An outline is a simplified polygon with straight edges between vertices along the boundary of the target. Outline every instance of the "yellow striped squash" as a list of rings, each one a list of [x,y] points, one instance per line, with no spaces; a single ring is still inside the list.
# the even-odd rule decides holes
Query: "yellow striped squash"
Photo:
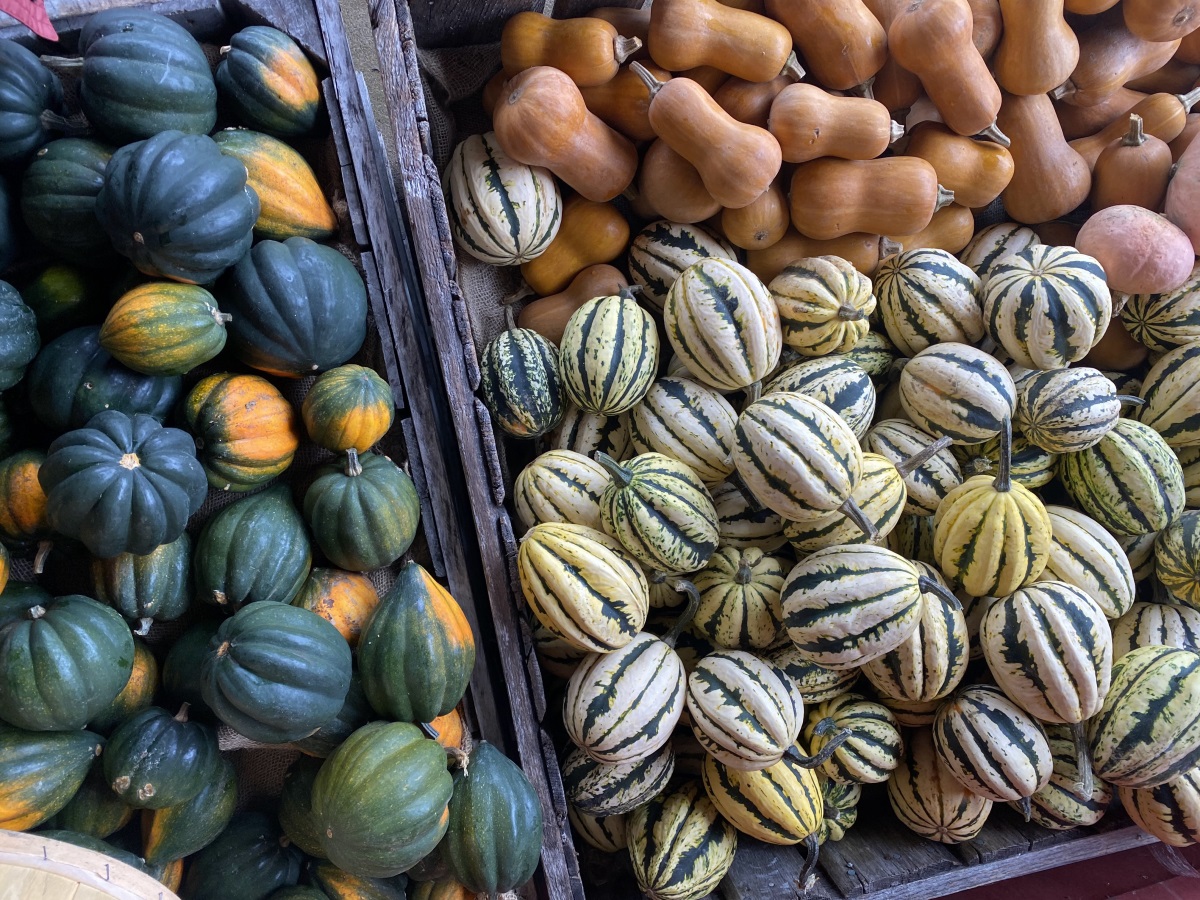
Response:
[[[648,613],[649,604],[646,578],[637,562],[614,540],[603,533],[580,525],[545,523],[531,528],[521,540],[518,552],[518,571],[524,597],[538,620],[553,634],[572,645],[589,652],[610,652],[626,645],[640,632]]]
[[[549,448],[570,450],[591,458],[597,452],[603,452],[617,460],[624,460],[630,454],[631,444],[626,419],[622,416],[604,416],[585,412],[572,404],[564,402],[565,409],[560,424],[548,434]]]
[[[1111,686],[1102,708],[1089,723],[1090,750],[1096,774],[1110,784],[1138,788],[1155,787],[1189,771],[1200,762],[1200,652],[1160,646],[1147,646],[1127,652],[1113,666]]]
[[[1183,345],[1165,354],[1155,362],[1145,377],[1140,395],[1145,404],[1136,413],[1138,420],[1156,430],[1169,446],[1175,449],[1200,446],[1200,343]]]
[[[721,816],[698,780],[689,780],[637,809],[627,816],[626,829],[630,859],[639,888],[652,900],[699,900],[714,891],[731,866],[737,846],[737,833],[734,827]]]
[[[1118,787],[1118,795],[1127,814],[1141,829],[1169,846],[1186,847],[1200,842],[1200,769],[1193,768],[1163,784],[1150,788]]]
[[[1034,229],[1011,222],[1002,222],[987,227],[977,232],[968,244],[959,254],[959,260],[974,270],[981,279],[986,279],[995,263],[1012,253],[1042,243]]]
[[[987,685],[964,688],[941,706],[934,721],[933,738],[938,755],[953,777],[970,790],[993,801],[1016,801],[1028,798],[1049,781],[1053,768],[1050,746],[1042,726],[1005,696],[999,688]]]
[[[786,578],[781,595],[785,629],[802,654],[811,661],[828,668],[841,669],[857,667],[896,648],[914,632],[921,617],[921,574],[914,564],[885,548],[868,545],[841,545],[817,551],[796,565]]]
[[[679,377],[665,377],[653,383],[643,399],[627,414],[628,428],[633,448],[638,453],[659,452],[689,466],[706,484],[714,485],[723,481],[735,471],[731,457],[737,414],[729,403],[717,392],[693,380]]]
[[[947,493],[962,482],[962,475],[958,462],[950,448],[941,448],[918,465],[902,473],[906,490],[905,513],[916,516],[932,516]],[[918,455],[926,453],[936,439],[913,424],[900,419],[885,419],[876,422],[865,436],[864,449],[884,457],[897,466]]]
[[[627,818],[624,814],[600,817],[594,817],[580,811],[573,805],[568,805],[568,820],[574,832],[590,846],[604,853],[619,853],[627,849]]]
[[[610,478],[605,469],[592,459],[570,450],[552,450],[541,454],[529,463],[518,475],[514,485],[514,506],[520,524],[526,529],[542,523],[567,523],[583,525],[597,530],[601,528],[599,499]]]
[[[558,363],[565,398],[585,412],[607,416],[619,415],[640,403],[653,382],[658,367],[659,339],[654,321],[626,289],[618,296],[596,297],[584,303],[568,318],[559,346]]]
[[[1010,471],[1013,481],[1031,490],[1044,486],[1053,480],[1056,473],[1059,456],[1034,445],[1021,433],[1013,433],[1012,440]],[[964,480],[977,475],[994,476],[998,473],[1001,437],[994,437],[982,443],[956,446],[952,450],[958,463]]]
[[[1177,520],[1183,511],[1185,501],[1182,470],[1176,456],[1160,435],[1144,423],[1122,418],[1097,444],[1086,450],[1060,457],[1059,478],[1075,502],[1102,526],[1117,535],[1135,535],[1161,531]]]
[[[858,363],[844,357],[826,357],[802,360],[790,366],[772,378],[763,389],[764,394],[778,391],[803,393],[825,404],[841,417],[860,440],[870,427],[876,408],[876,391],[869,375]]]
[[[742,833],[766,843],[777,845],[793,845],[815,835],[824,816],[823,797],[815,770],[803,767],[787,756],[769,768],[749,772],[731,768],[710,756],[704,763],[703,774],[704,787],[718,811]],[[807,869],[812,860],[806,860]]]
[[[152,282],[135,287],[122,295],[108,312],[99,332],[100,346],[122,364],[145,375],[169,376],[182,375],[217,356],[225,346],[227,335],[226,325],[233,317],[219,309],[217,302],[210,292],[197,285],[168,282]]]
[[[740,479],[732,479],[710,489],[710,493],[718,519],[719,538],[722,545],[740,549],[756,547],[770,554],[788,543],[783,533],[784,521],[778,514],[764,506],[748,491],[741,488]]]
[[[737,421],[734,461],[743,482],[759,501],[785,518],[811,519],[838,508],[848,500],[861,475],[862,451],[854,434],[841,418],[823,404],[803,394],[783,392],[768,395],[748,405]]]
[[[849,732],[849,736],[818,769],[822,774],[840,784],[871,784],[886,781],[899,762],[903,749],[899,723],[887,708],[858,694],[848,693],[822,703],[807,711],[805,724],[802,731],[802,740],[813,755],[820,755],[842,730]]]
[[[827,359],[839,358],[853,361],[866,371],[874,379],[882,379],[888,376],[899,355],[897,350],[885,334],[878,330],[873,329],[863,334],[853,348],[840,354],[830,354]]]
[[[1200,340],[1200,264],[1197,264],[1183,285],[1168,293],[1130,295],[1121,311],[1121,317],[1131,337],[1155,352],[1163,353]]]
[[[1098,370],[1086,366],[1032,373],[1019,384],[1014,424],[1032,444],[1051,453],[1060,454],[1084,450],[1098,442],[1116,423],[1122,409],[1116,387],[1111,380]]]
[[[911,701],[880,697],[880,703],[890,710],[901,725],[907,728],[925,728],[932,725],[943,700],[925,701]]]
[[[517,438],[535,438],[554,428],[563,419],[564,405],[561,381],[558,370],[558,352],[554,345],[534,330],[514,328],[501,334],[485,347],[480,362],[480,391],[483,400],[497,425],[508,434]]]
[[[691,579],[701,598],[691,627],[720,649],[757,650],[769,647],[777,641],[781,624],[780,593],[786,572],[784,561],[755,548],[742,550],[732,547],[722,547],[712,556],[704,569]]]
[[[643,453],[622,464],[602,454],[597,458],[610,474],[610,480],[600,497],[601,522],[605,531],[617,539],[626,550],[647,567],[673,574],[693,572],[703,567],[716,550],[719,538],[716,514],[706,487],[688,466],[660,453]]]
[[[1091,791],[1083,792],[1084,783],[1080,771],[1075,739],[1069,726],[1050,724],[1045,728],[1053,759],[1053,770],[1050,780],[1031,796],[1031,822],[1054,831],[1094,825],[1104,816],[1113,799],[1111,788],[1096,776],[1091,778]],[[1010,804],[1016,809],[1018,804]]]
[[[1050,518],[1052,537],[1047,564],[1040,579],[1065,582],[1083,590],[1098,604],[1108,618],[1115,619],[1125,614],[1133,603],[1135,594],[1134,573],[1120,543],[1096,521],[1078,510],[1061,506],[1046,506]]]
[[[779,311],[784,343],[806,356],[817,357],[850,351],[869,330],[869,318],[876,308],[871,281],[849,262],[837,256],[823,256],[796,260],[784,268],[769,284],[769,290]]]
[[[881,262],[874,279],[874,286],[884,327],[889,337],[904,356],[911,357],[934,344],[950,342],[976,345],[984,335],[982,308],[980,301],[981,281],[973,270],[943,249],[921,248],[894,255]]]
[[[795,549],[802,554],[841,544],[869,543],[887,536],[897,525],[903,514],[907,495],[903,478],[893,463],[883,456],[872,453],[863,453],[861,476],[851,494],[851,499],[857,508],[856,515],[861,514],[874,526],[876,533],[875,539],[864,532],[856,520],[839,509],[816,518],[785,522],[784,534]]]
[[[683,663],[669,642],[643,632],[623,647],[608,653],[594,653],[584,658],[569,680],[563,705],[563,719],[569,738],[592,759],[606,764],[629,763],[648,757],[668,742],[684,708],[685,678]]]
[[[740,390],[764,379],[776,366],[782,349],[779,313],[768,289],[750,270],[731,260],[711,256],[693,264],[683,271],[667,293],[663,314],[667,338],[676,354],[696,380],[719,390]]]
[[[699,224],[683,224],[659,220],[642,227],[631,243],[627,258],[629,272],[633,283],[642,286],[642,295],[655,309],[662,310],[670,289],[684,269],[704,258],[717,257],[733,260],[737,258],[734,248],[720,236]]]
[[[990,337],[1010,354],[1014,361],[1023,367],[1044,370],[1063,368],[1083,358],[1104,334],[1110,321],[1112,302],[1104,270],[1097,260],[1070,247],[1035,245],[1008,255],[993,265],[983,286],[982,301],[985,324]]]
[[[1156,645],[1200,651],[1200,612],[1190,607],[1164,603],[1135,602],[1125,614],[1111,623],[1114,662],[1135,648]]]
[[[804,704],[820,703],[850,691],[858,681],[861,672],[860,668],[838,669],[829,669],[807,660],[799,649],[790,640],[762,654],[764,661],[787,674]]]
[[[675,769],[674,755],[669,740],[657,751],[643,758],[624,763],[608,764],[597,762],[579,748],[572,749],[563,760],[561,771],[566,797],[573,807],[591,816],[610,816],[629,812],[661,793],[666,787]]]
[[[909,418],[924,431],[936,436],[949,436],[957,444],[979,443],[995,436],[1001,431],[1003,421],[1011,417],[1015,406],[1016,390],[1012,377],[999,361],[975,347],[959,343],[944,343],[927,348],[909,360],[901,371],[899,386],[900,401]]]
[[[937,564],[933,552],[934,522],[933,515],[906,515],[902,516],[893,531],[885,537],[886,547],[907,559],[932,565]]]
[[[840,784],[818,772],[818,781],[821,788],[823,803],[823,819],[818,831],[819,843],[824,844],[827,840],[840,841],[857,820],[857,807],[861,798],[862,786],[856,783]]]
[[[567,642],[548,629],[539,621],[534,622],[533,636],[537,655],[542,669],[555,677],[568,679],[588,652],[572,643]]]
[[[1141,584],[1153,574],[1155,562],[1154,551],[1158,533],[1152,532],[1147,534],[1133,535],[1113,534],[1122,548],[1132,570],[1135,584]]]
[[[981,831],[992,809],[992,801],[967,789],[955,778],[936,752],[931,728],[921,727],[907,734],[904,755],[886,786],[891,807],[900,823],[922,837],[945,844],[956,844],[974,839]]]
[[[1176,455],[1181,466],[1184,481],[1186,506],[1190,508],[1200,508],[1200,447],[1189,447],[1176,450]]]

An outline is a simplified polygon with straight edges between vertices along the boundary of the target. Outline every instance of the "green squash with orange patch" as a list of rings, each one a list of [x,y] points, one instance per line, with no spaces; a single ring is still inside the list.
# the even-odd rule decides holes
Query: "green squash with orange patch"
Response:
[[[232,317],[220,310],[214,297],[204,288],[194,285],[169,282],[151,282],[134,288],[120,297],[109,311],[101,327],[99,338],[101,347],[130,369],[148,375],[182,375],[215,357],[224,347],[227,335],[226,324]]]
[[[365,575],[334,568],[317,568],[313,569],[304,585],[292,601],[292,605],[308,609],[331,622],[352,648],[357,646],[362,628],[381,601],[373,582]]]
[[[233,35],[228,46],[220,49],[223,58],[216,71],[216,82],[219,90],[245,124],[272,135],[284,137],[307,134],[315,128],[320,102],[319,84],[315,71],[297,44],[283,32],[267,26],[249,26]]]
[[[390,385],[373,370],[363,366],[347,364],[329,370],[319,376],[302,402],[301,413],[307,433],[316,444],[335,453],[352,449],[363,455],[388,432],[394,420],[395,404]]]
[[[86,731],[30,732],[0,723],[0,829],[26,831],[46,821],[65,807],[83,783],[95,759],[100,755],[104,741],[96,734]]]

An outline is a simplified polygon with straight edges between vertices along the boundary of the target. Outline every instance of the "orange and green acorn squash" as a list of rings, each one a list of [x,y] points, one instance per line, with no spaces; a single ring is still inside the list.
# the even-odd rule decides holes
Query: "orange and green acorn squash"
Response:
[[[107,735],[123,721],[141,710],[150,706],[159,687],[159,669],[158,662],[146,643],[135,637],[132,671],[125,685],[110,704],[88,722],[88,730]]]
[[[335,452],[342,452],[352,449],[363,455],[388,432],[394,420],[395,403],[390,385],[371,368],[347,363],[320,374],[305,397],[300,411],[308,436],[319,446]]]
[[[64,808],[83,783],[95,759],[100,755],[104,741],[97,734],[80,730],[45,732],[27,731],[0,723],[0,828],[15,831],[26,831],[44,822]]]
[[[133,809],[113,791],[103,771],[103,755],[93,762],[83,783],[67,805],[46,824],[57,829],[63,829],[91,836],[102,840],[125,826],[132,819]]]
[[[219,354],[226,342],[226,324],[231,317],[219,309],[217,302],[207,290],[196,285],[167,282],[150,282],[134,288],[120,297],[109,311],[100,329],[100,344],[112,356],[132,370],[150,375],[183,375]]]
[[[237,800],[237,779],[233,764],[225,757],[219,757],[213,771],[195,796],[179,804],[159,809],[144,809],[141,818],[142,855],[149,864],[159,864],[194,854],[212,842],[229,823],[234,813]]]
[[[334,568],[318,568],[313,569],[301,590],[291,601],[293,605],[305,608],[329,620],[353,649],[357,646],[362,629],[380,602],[379,594],[371,580],[365,575]]]
[[[221,93],[246,125],[272,135],[284,137],[306,134],[315,127],[320,103],[319,79],[303,52],[290,37],[278,30],[267,26],[249,26],[234,34],[228,46],[221,49],[223,59],[217,68],[216,82]]]

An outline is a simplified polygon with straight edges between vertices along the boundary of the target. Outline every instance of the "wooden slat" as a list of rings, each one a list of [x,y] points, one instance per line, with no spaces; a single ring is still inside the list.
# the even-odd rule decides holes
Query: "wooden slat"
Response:
[[[732,866],[720,886],[720,892],[724,900],[761,900],[766,897],[772,900],[822,900],[821,894],[814,891],[803,894],[797,880],[804,863],[801,853],[796,846],[773,846],[739,835],[738,849]]]
[[[74,50],[79,32],[88,19],[95,13],[109,8],[136,7],[147,9],[169,17],[183,25],[201,41],[228,32],[228,21],[225,8],[220,0],[163,0],[148,3],[143,0],[47,0],[46,9],[53,20],[60,39],[57,44],[36,38],[28,29],[6,14],[0,12],[0,39],[12,39],[39,52],[60,53]]]
[[[899,824],[887,810],[860,809],[858,822],[839,843],[828,842],[821,848],[820,867],[845,897],[874,897],[878,891],[908,882],[942,875],[963,865],[945,846],[921,838]]]
[[[553,14],[555,18],[568,18],[588,15],[591,10],[601,6],[633,8],[640,8],[647,4],[647,0],[557,0],[554,5]]]
[[[976,839],[950,847],[951,851],[967,865],[996,862],[1030,851],[1030,832],[1025,829],[1022,818],[1002,804],[995,804],[984,828]]]
[[[500,32],[507,19],[517,12],[533,9],[541,11],[545,0],[412,0],[408,3],[417,40],[422,48],[433,48],[493,42],[499,40]]]

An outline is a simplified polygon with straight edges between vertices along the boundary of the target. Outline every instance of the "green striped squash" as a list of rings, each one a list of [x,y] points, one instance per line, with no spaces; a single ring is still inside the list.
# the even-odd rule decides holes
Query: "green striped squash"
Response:
[[[957,444],[980,443],[999,434],[1004,419],[1012,417],[1016,399],[1015,384],[1005,367],[991,356],[969,345],[950,342],[929,347],[911,358],[900,372],[899,389],[902,407],[914,424],[934,436],[948,435]]]
[[[1023,379],[1019,387],[1013,425],[1033,444],[1048,452],[1058,454],[1081,451],[1096,444],[1116,423],[1121,411],[1115,384],[1100,371],[1085,366],[1034,373]]]
[[[651,316],[640,307],[627,290],[619,296],[597,297],[587,301],[571,315],[566,324],[559,346],[559,370],[565,397],[583,411],[606,416],[619,415],[638,404],[652,385],[658,366],[659,342],[657,329]]]
[[[734,470],[731,458],[737,414],[725,398],[715,391],[693,380],[679,377],[665,377],[653,383],[641,401],[626,415],[632,447],[639,453],[657,452],[668,456],[686,465],[707,484],[716,484],[725,480]]]
[[[823,819],[818,831],[818,840],[822,844],[829,840],[836,842],[841,840],[857,820],[857,808],[861,798],[862,788],[859,784],[840,784],[818,773],[818,779],[821,789],[823,801]]]
[[[737,845],[737,833],[733,825],[723,818],[698,781],[689,780],[637,809],[627,817],[626,828],[630,859],[639,888],[653,900],[698,900],[715,890],[732,865]]]
[[[567,680],[571,675],[588,652],[561,638],[547,628],[539,621],[535,621],[533,631],[535,648],[542,670],[552,675]]]
[[[920,516],[907,514],[902,516],[896,527],[886,536],[885,543],[887,548],[912,561],[936,565],[936,560],[933,553],[934,523],[934,516]]]
[[[959,255],[959,260],[974,270],[981,279],[986,279],[996,263],[1010,254],[1042,243],[1034,229],[1011,222],[1004,222],[992,225],[978,231]]]
[[[1009,699],[999,688],[987,685],[964,688],[940,707],[933,724],[933,741],[938,755],[952,776],[971,791],[993,801],[1019,801],[1028,798],[1048,783],[1053,770],[1053,760],[1048,740],[1042,726]]]
[[[1200,340],[1200,263],[1182,286],[1168,293],[1130,295],[1121,311],[1121,318],[1132,338],[1155,352],[1163,353]]]
[[[1136,788],[1149,788],[1162,784],[1194,768],[1200,759],[1200,654],[1190,650],[1159,646],[1148,646],[1129,651],[1113,665],[1111,686],[1102,708],[1089,723],[1090,750],[1096,774],[1110,784]]]
[[[1063,368],[1082,359],[1105,333],[1111,317],[1111,298],[1104,270],[1097,260],[1070,247],[1035,245],[1007,255],[993,265],[983,286],[982,305],[988,335],[1008,352],[1016,363],[1027,368],[1046,370]]]
[[[503,333],[488,344],[483,353],[480,363],[481,378],[480,391],[485,404],[499,427],[516,438],[535,438],[554,428],[564,416],[563,392],[558,369],[558,353],[554,345],[535,331],[528,329],[513,329]]]
[[[739,549],[758,548],[768,553],[776,551],[788,542],[783,532],[784,520],[778,514],[761,504],[749,491],[742,488],[739,479],[732,479],[712,488],[710,493],[718,519],[719,536],[721,545]]]
[[[847,359],[856,363],[868,373],[872,379],[879,380],[887,377],[900,354],[887,336],[879,331],[872,329],[862,336],[853,348],[841,354],[832,354],[826,358],[834,358]]]
[[[846,260],[835,256],[822,256],[796,260],[785,267],[769,284],[770,293],[778,309],[784,343],[803,355],[817,357],[850,351],[869,330],[869,319],[877,305],[870,280]]]
[[[1167,353],[1157,360],[1145,376],[1140,396],[1145,403],[1137,412],[1138,420],[1158,432],[1172,449],[1200,446],[1200,343],[1184,345]]]
[[[1132,570],[1135,585],[1141,584],[1153,575],[1155,562],[1154,551],[1158,533],[1152,532],[1147,534],[1137,535],[1129,535],[1115,534],[1116,541],[1122,548]]]
[[[1070,584],[1082,590],[1097,604],[1108,618],[1115,619],[1125,614],[1133,603],[1135,594],[1134,575],[1128,560],[1118,541],[1093,519],[1078,510],[1061,506],[1046,506],[1050,518],[1052,535],[1048,561],[1041,578]]]
[[[588,413],[569,403],[565,403],[563,416],[558,426],[547,436],[550,449],[570,450],[590,458],[597,452],[602,452],[619,461],[630,455],[631,445],[626,418],[622,416],[604,416]]]
[[[601,465],[588,457],[570,450],[552,450],[541,454],[529,463],[518,475],[513,488],[515,511],[522,526],[527,529],[542,523],[566,523],[582,525],[599,530],[601,526],[599,498],[611,478]]]
[[[1083,784],[1074,737],[1069,726],[1050,724],[1045,729],[1053,759],[1052,774],[1048,783],[1031,796],[1030,818],[1033,823],[1052,830],[1063,830],[1094,825],[1105,815],[1113,799],[1111,788],[1097,777],[1091,778],[1091,791],[1086,793],[1082,790]]]
[[[703,774],[704,788],[719,812],[741,832],[760,841],[775,845],[792,845],[815,835],[824,817],[824,803],[821,789],[815,770],[804,768],[788,757],[765,769],[753,771],[738,770],[710,757],[704,761]],[[812,864],[815,854],[810,852],[811,859],[806,860],[806,870]]]
[[[905,743],[905,752],[887,784],[887,793],[892,810],[901,824],[922,837],[945,844],[957,844],[974,839],[981,831],[993,807],[993,802],[967,789],[955,778],[936,752],[931,728],[922,727],[908,734]]]
[[[628,763],[606,764],[595,761],[579,748],[575,748],[564,758],[561,771],[566,795],[573,807],[591,816],[605,817],[629,812],[658,795],[665,789],[675,769],[674,755],[669,741],[657,751],[643,758]]]
[[[744,484],[759,501],[785,518],[798,520],[811,519],[836,509],[846,502],[861,476],[862,453],[854,433],[842,419],[821,402],[797,392],[781,392],[767,395],[747,406],[737,421],[734,462]]]
[[[1188,847],[1200,842],[1200,769],[1192,769],[1163,784],[1150,788],[1119,787],[1117,793],[1126,812],[1138,827],[1169,846]]]
[[[610,653],[592,653],[582,661],[568,682],[563,708],[563,718],[569,738],[592,759],[606,764],[631,763],[652,755],[668,742],[684,708],[685,674],[683,663],[669,642],[643,632],[623,647]]]
[[[919,465],[902,473],[906,494],[903,513],[914,516],[932,516],[948,492],[962,483],[962,474],[951,448],[942,448]],[[926,452],[936,439],[913,424],[900,419],[885,419],[876,422],[867,433],[863,443],[864,449],[887,459],[896,467],[913,457]]]
[[[1059,456],[1034,445],[1021,432],[1012,435],[1010,473],[1013,481],[1031,490],[1041,487],[1051,482],[1056,475]],[[979,475],[998,475],[1001,439],[995,436],[981,444],[957,445],[952,449],[964,479]]]
[[[1200,511],[1187,511],[1174,523],[1160,533],[1155,544],[1155,573],[1170,602],[1200,611]]]
[[[750,270],[731,260],[711,256],[693,264],[683,271],[668,292],[663,311],[665,331],[673,350],[695,379],[718,390],[740,390],[764,379],[776,367],[782,348],[779,312],[768,289]]]
[[[763,769],[778,762],[798,736],[803,712],[786,675],[750,652],[739,651],[719,651],[704,657],[688,676],[686,702],[694,735],[707,752],[728,766],[743,770]]]
[[[941,707],[943,700],[927,701],[911,701],[880,697],[879,702],[890,710],[900,724],[906,728],[926,728],[932,726],[938,711]]]
[[[807,659],[827,668],[844,669],[859,666],[896,648],[912,634],[921,619],[921,574],[914,564],[885,548],[868,545],[842,545],[819,550],[796,565],[785,580],[781,596],[785,627],[793,642]]]
[[[1137,602],[1123,616],[1111,623],[1114,662],[1135,648],[1157,645],[1200,651],[1200,612],[1189,607],[1163,603]]]
[[[858,694],[847,693],[818,705],[807,712],[806,722],[802,731],[802,740],[813,755],[819,755],[841,730],[849,731],[849,736],[818,769],[823,775],[840,784],[870,784],[885,782],[899,763],[903,750],[903,743],[898,722],[887,708]]]
[[[759,650],[771,646],[778,638],[781,622],[780,593],[786,572],[785,562],[756,548],[741,549],[725,546],[717,550],[703,570],[695,574],[692,580],[701,598],[691,628],[720,648],[738,650]]]
[[[673,574],[693,572],[703,567],[718,546],[718,525],[710,495],[696,474],[684,464],[660,453],[643,453],[621,465],[603,454],[597,458],[612,476],[600,497],[601,520],[604,530],[619,541],[624,548],[647,567]]]
[[[553,174],[548,169],[523,165],[510,158],[499,145],[493,132],[470,136],[456,146],[446,167],[443,181],[447,211],[453,233],[460,247],[473,257],[495,266],[520,265],[542,254],[558,232],[562,216],[562,200]]]
[[[1112,664],[1112,634],[1102,610],[1084,591],[1064,582],[1044,581],[1016,591],[992,604],[980,622],[979,641],[988,667],[999,686],[1014,702],[1044,723],[1079,724],[1098,711],[1109,688]]]
[[[1178,459],[1160,435],[1144,423],[1122,418],[1096,445],[1078,453],[1067,454],[1060,458],[1059,473],[1061,482],[1078,505],[1104,528],[1117,535],[1137,535],[1161,531],[1176,521],[1183,512],[1185,501],[1182,472]]]
[[[601,817],[594,817],[582,812],[572,805],[568,805],[568,820],[574,832],[590,846],[604,853],[618,853],[627,850],[627,816],[617,815]]]
[[[906,501],[906,490],[904,480],[894,464],[884,457],[873,453],[863,453],[862,458],[862,474],[851,494],[851,499],[861,514],[874,525],[877,535],[874,539],[863,531],[857,522],[841,510],[835,510],[818,518],[785,522],[784,533],[794,548],[801,554],[841,544],[870,543],[889,534],[902,517]]]
[[[963,681],[969,661],[969,637],[965,616],[961,607],[938,593],[923,591],[921,615],[917,626],[909,637],[893,650],[864,664],[861,671],[881,697],[914,702],[931,702],[947,696]],[[941,577],[932,567],[917,561],[916,566],[929,578],[940,581]]]
[[[890,339],[904,356],[910,357],[935,344],[949,342],[977,344],[985,334],[980,300],[981,282],[973,270],[944,249],[924,248],[900,253],[881,262],[874,283],[883,325]]]
[[[874,417],[876,406],[876,391],[869,375],[859,364],[845,357],[826,357],[804,360],[789,367],[773,378],[764,388],[764,393],[781,392],[800,392],[823,403],[839,415],[860,439],[866,434]]]
[[[738,258],[733,247],[721,237],[700,225],[672,223],[665,220],[659,220],[644,226],[632,240],[627,256],[628,268],[633,283],[642,286],[642,296],[657,309],[661,310],[672,286],[684,270],[700,260],[712,257],[734,260]]]
[[[1176,455],[1181,465],[1184,481],[1186,506],[1190,508],[1200,508],[1200,447],[1178,448]]]
[[[852,690],[859,678],[862,670],[858,668],[840,669],[829,669],[807,660],[791,640],[763,653],[763,660],[788,676],[805,705],[823,702]]]
[[[517,564],[523,595],[537,619],[552,633],[569,644],[589,652],[610,652],[626,645],[638,635],[647,617],[649,606],[647,581],[640,566],[617,542],[600,531],[573,524],[543,523],[529,530],[520,542]]]

